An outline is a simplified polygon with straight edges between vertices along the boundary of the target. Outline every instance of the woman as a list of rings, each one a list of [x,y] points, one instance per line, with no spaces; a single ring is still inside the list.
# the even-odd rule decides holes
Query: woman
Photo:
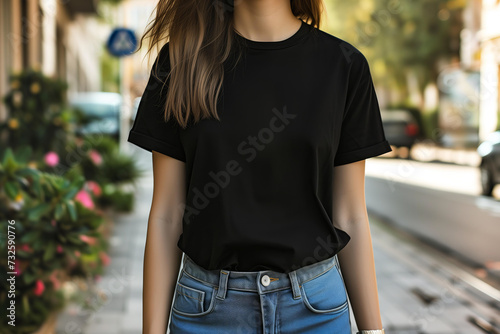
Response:
[[[364,196],[364,159],[392,151],[383,132],[379,108],[366,58],[352,45],[319,29],[322,0],[241,0],[233,4],[220,1],[160,0],[156,9],[156,17],[146,32],[151,47],[161,46],[139,106],[135,122],[127,140],[153,153],[154,191],[149,217],[145,257],[143,301],[143,333],[164,333],[168,325],[171,333],[351,333],[348,296],[360,333],[383,333],[379,309],[373,254]]]

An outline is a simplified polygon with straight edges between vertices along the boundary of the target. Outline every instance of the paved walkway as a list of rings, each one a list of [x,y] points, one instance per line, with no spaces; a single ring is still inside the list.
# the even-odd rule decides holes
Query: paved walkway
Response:
[[[480,175],[480,171],[478,167],[467,166],[441,163],[429,163],[412,160],[400,159],[387,159],[368,159],[366,162],[366,175],[382,178],[389,180],[406,183],[433,189],[442,190],[471,195],[481,195]],[[495,191],[500,190],[495,188]]]
[[[387,334],[475,334],[485,333],[466,320],[470,317],[491,319],[495,317],[494,311],[469,296],[460,286],[454,285],[442,274],[438,273],[442,260],[431,252],[425,251],[416,244],[409,243],[391,231],[382,221],[370,215],[371,229],[373,240],[382,314]],[[114,234],[112,238],[111,264],[99,285],[109,298],[107,303],[93,311],[85,311],[70,307],[60,316],[58,324],[58,333],[109,334],[141,334],[142,305],[142,269],[148,217],[152,193],[152,175],[148,174],[140,183],[136,198],[136,207],[132,214],[117,215],[115,223]],[[143,155],[139,152],[137,156],[146,168],[150,168],[151,155]],[[353,333],[357,330],[353,324]]]

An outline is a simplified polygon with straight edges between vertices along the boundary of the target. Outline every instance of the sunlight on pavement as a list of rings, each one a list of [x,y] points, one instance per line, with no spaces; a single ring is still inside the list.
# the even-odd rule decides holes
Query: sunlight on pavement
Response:
[[[480,181],[480,172],[477,167],[453,165],[452,164],[421,162],[412,160],[396,159],[385,159],[375,158],[366,160],[366,175],[388,179],[395,181],[441,190],[473,195],[479,195],[481,190]]]

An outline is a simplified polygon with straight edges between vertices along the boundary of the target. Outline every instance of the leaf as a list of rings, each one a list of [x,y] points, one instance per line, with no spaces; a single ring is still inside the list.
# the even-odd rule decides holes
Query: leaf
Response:
[[[59,239],[60,239],[62,243],[66,243],[67,241],[67,239],[63,234],[59,233],[57,235]]]
[[[62,191],[66,191],[70,188],[70,184],[71,184],[69,180],[67,179],[63,179],[63,182],[61,182],[60,188]]]
[[[35,181],[33,184],[33,192],[36,196],[38,198],[42,198],[43,194],[43,190],[42,188],[41,181],[40,183],[38,178],[36,183]]]
[[[17,184],[13,182],[6,182],[5,185],[5,190],[7,194],[10,199],[15,200],[16,197],[19,191],[19,188]]]
[[[57,189],[65,189],[69,183],[70,182],[66,179],[62,177],[57,177],[55,180],[56,186],[57,184]]]
[[[22,240],[22,242],[28,244],[32,244],[34,240],[36,240],[37,239],[39,235],[39,231],[32,231],[23,235]]]
[[[77,214],[74,201],[72,200],[70,200],[66,202],[66,206],[68,210],[72,221],[76,221],[77,219]]]
[[[39,171],[35,169],[29,168],[22,168],[18,170],[17,173],[20,176],[30,176],[34,179],[39,179]]]
[[[73,199],[78,192],[79,190],[80,189],[75,187],[73,188],[65,194],[63,198],[66,200],[68,200]]]
[[[74,233],[72,234],[68,234],[67,237],[70,242],[76,245],[82,245],[84,243],[80,238],[78,233]]]
[[[23,274],[24,281],[26,285],[28,285],[32,283],[36,280],[36,275],[29,271],[25,271]]]
[[[84,185],[86,180],[84,176],[82,175],[78,175],[72,183],[73,186],[77,188],[77,191],[81,189]]]
[[[18,161],[23,164],[27,163],[32,154],[32,150],[31,146],[25,145],[18,149],[17,148],[16,156]]]
[[[54,175],[50,175],[50,176],[48,179],[50,185],[55,189],[59,190],[63,188],[64,184],[64,179],[57,177]]]
[[[60,220],[64,214],[65,212],[65,207],[63,203],[57,203],[55,209],[55,218],[56,220]]]
[[[28,296],[26,293],[22,298],[23,302],[24,315],[26,316],[30,313],[30,309],[29,305]]]
[[[38,220],[51,209],[51,205],[48,203],[40,203],[40,204],[28,210],[28,219],[34,221]]]
[[[43,258],[44,261],[47,261],[53,258],[55,251],[56,248],[55,243],[52,242],[47,245],[47,246],[44,253]]]
[[[18,165],[16,162],[15,158],[10,148],[8,148],[6,152],[4,157],[3,162],[4,169],[7,175],[12,175],[15,171]]]
[[[32,248],[36,250],[42,250],[44,247],[44,243],[43,239],[39,238],[37,240],[36,238],[34,242],[33,240],[32,246],[33,246]]]
[[[3,165],[7,165],[7,162],[11,159],[13,160],[14,158],[13,153],[11,148],[10,147],[6,149],[2,163]]]

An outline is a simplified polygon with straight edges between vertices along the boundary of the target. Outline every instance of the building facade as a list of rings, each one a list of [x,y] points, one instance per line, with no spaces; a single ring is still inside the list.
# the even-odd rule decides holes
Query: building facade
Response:
[[[484,139],[488,134],[498,129],[500,108],[500,19],[500,0],[482,0],[481,31],[480,29],[479,34],[481,53],[481,59],[480,70],[481,74],[480,99],[480,138]]]
[[[4,96],[9,90],[9,75],[27,68],[39,69],[46,75],[60,78],[69,83],[69,92],[76,91],[87,91],[100,90],[100,72],[99,55],[102,48],[101,27],[95,17],[97,10],[97,1],[93,0],[80,1],[64,0],[0,0],[0,44],[2,51],[0,55],[0,95]],[[5,106],[0,104],[0,120],[4,120],[8,116]]]

